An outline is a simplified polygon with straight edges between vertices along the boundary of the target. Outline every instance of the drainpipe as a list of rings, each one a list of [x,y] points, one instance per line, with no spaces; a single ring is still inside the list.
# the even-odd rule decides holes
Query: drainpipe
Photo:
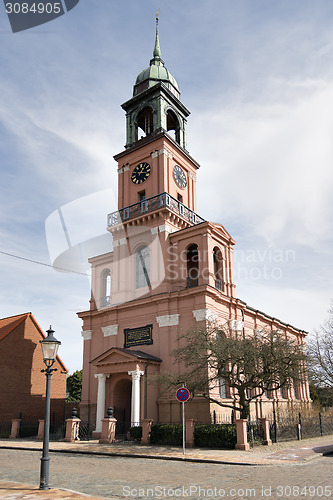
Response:
[[[149,366],[151,362],[149,359],[148,364],[147,364],[144,371],[145,373],[145,391],[144,408],[144,418],[147,419],[147,403],[148,405],[147,396],[147,385],[148,387],[147,378],[147,371]]]
[[[244,311],[245,310],[241,309],[242,319],[243,327],[242,329],[243,337],[245,340],[245,326],[244,315]]]

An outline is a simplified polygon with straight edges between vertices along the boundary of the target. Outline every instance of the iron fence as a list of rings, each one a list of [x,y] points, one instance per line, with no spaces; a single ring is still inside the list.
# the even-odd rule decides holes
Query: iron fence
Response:
[[[215,410],[211,413],[210,418],[211,416],[211,424],[233,423],[234,423],[234,411],[233,411],[230,413],[226,414],[222,413],[217,413]]]
[[[333,434],[333,414],[318,413],[317,415],[304,415],[300,414],[285,418],[277,418],[275,414],[270,422],[270,431],[272,442],[280,442],[299,439],[299,440]]]
[[[11,433],[11,429],[12,425],[11,421],[3,421],[5,422],[0,422],[0,439],[4,439],[9,438],[9,437]]]
[[[50,426],[50,432],[49,437],[50,441],[60,441],[64,439],[65,438],[66,430],[66,424],[67,423],[64,422],[60,423],[52,423]]]
[[[263,444],[265,440],[264,430],[261,422],[259,421],[248,421],[247,424],[247,433],[248,441],[252,446],[259,445]]]

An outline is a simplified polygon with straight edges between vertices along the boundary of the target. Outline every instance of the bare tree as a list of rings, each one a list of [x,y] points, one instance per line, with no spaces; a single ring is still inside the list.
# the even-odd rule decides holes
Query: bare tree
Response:
[[[248,418],[251,400],[259,397],[265,393],[269,393],[282,387],[290,387],[295,381],[304,380],[305,372],[305,356],[304,352],[294,339],[287,338],[284,332],[268,330],[257,331],[248,336],[238,335],[226,328],[211,328],[194,329],[179,336],[180,347],[173,351],[173,356],[183,369],[179,375],[171,374],[163,374],[162,378],[169,388],[184,383],[193,395],[200,395],[221,406],[241,412],[241,418]],[[222,382],[236,393],[231,401],[223,401],[218,395],[217,389]]]
[[[328,388],[333,389],[333,305],[329,311],[329,319],[321,326],[319,331],[315,331],[314,336],[310,338],[307,344],[309,372],[311,381],[320,388]]]

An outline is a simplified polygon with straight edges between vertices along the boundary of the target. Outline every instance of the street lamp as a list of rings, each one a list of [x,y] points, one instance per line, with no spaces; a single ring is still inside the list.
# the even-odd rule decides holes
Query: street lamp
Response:
[[[40,489],[45,490],[49,490],[49,439],[50,417],[50,396],[51,378],[52,372],[58,369],[52,367],[56,359],[58,349],[61,342],[56,339],[53,335],[54,332],[51,327],[47,331],[47,337],[40,341],[43,356],[43,360],[47,368],[41,371],[46,374],[46,388],[45,411],[44,431],[43,442],[43,452],[41,460],[40,483]]]

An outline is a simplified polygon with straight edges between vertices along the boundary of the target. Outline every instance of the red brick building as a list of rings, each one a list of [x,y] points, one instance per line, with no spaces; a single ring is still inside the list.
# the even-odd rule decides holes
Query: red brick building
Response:
[[[0,421],[7,421],[13,418],[22,418],[23,422],[31,422],[44,417],[45,407],[45,389],[46,383],[45,374],[41,372],[45,367],[39,342],[46,337],[31,312],[15,316],[0,319]],[[64,419],[66,387],[66,377],[68,370],[58,356],[54,366],[58,370],[53,373],[51,387],[51,419],[58,422]]]

